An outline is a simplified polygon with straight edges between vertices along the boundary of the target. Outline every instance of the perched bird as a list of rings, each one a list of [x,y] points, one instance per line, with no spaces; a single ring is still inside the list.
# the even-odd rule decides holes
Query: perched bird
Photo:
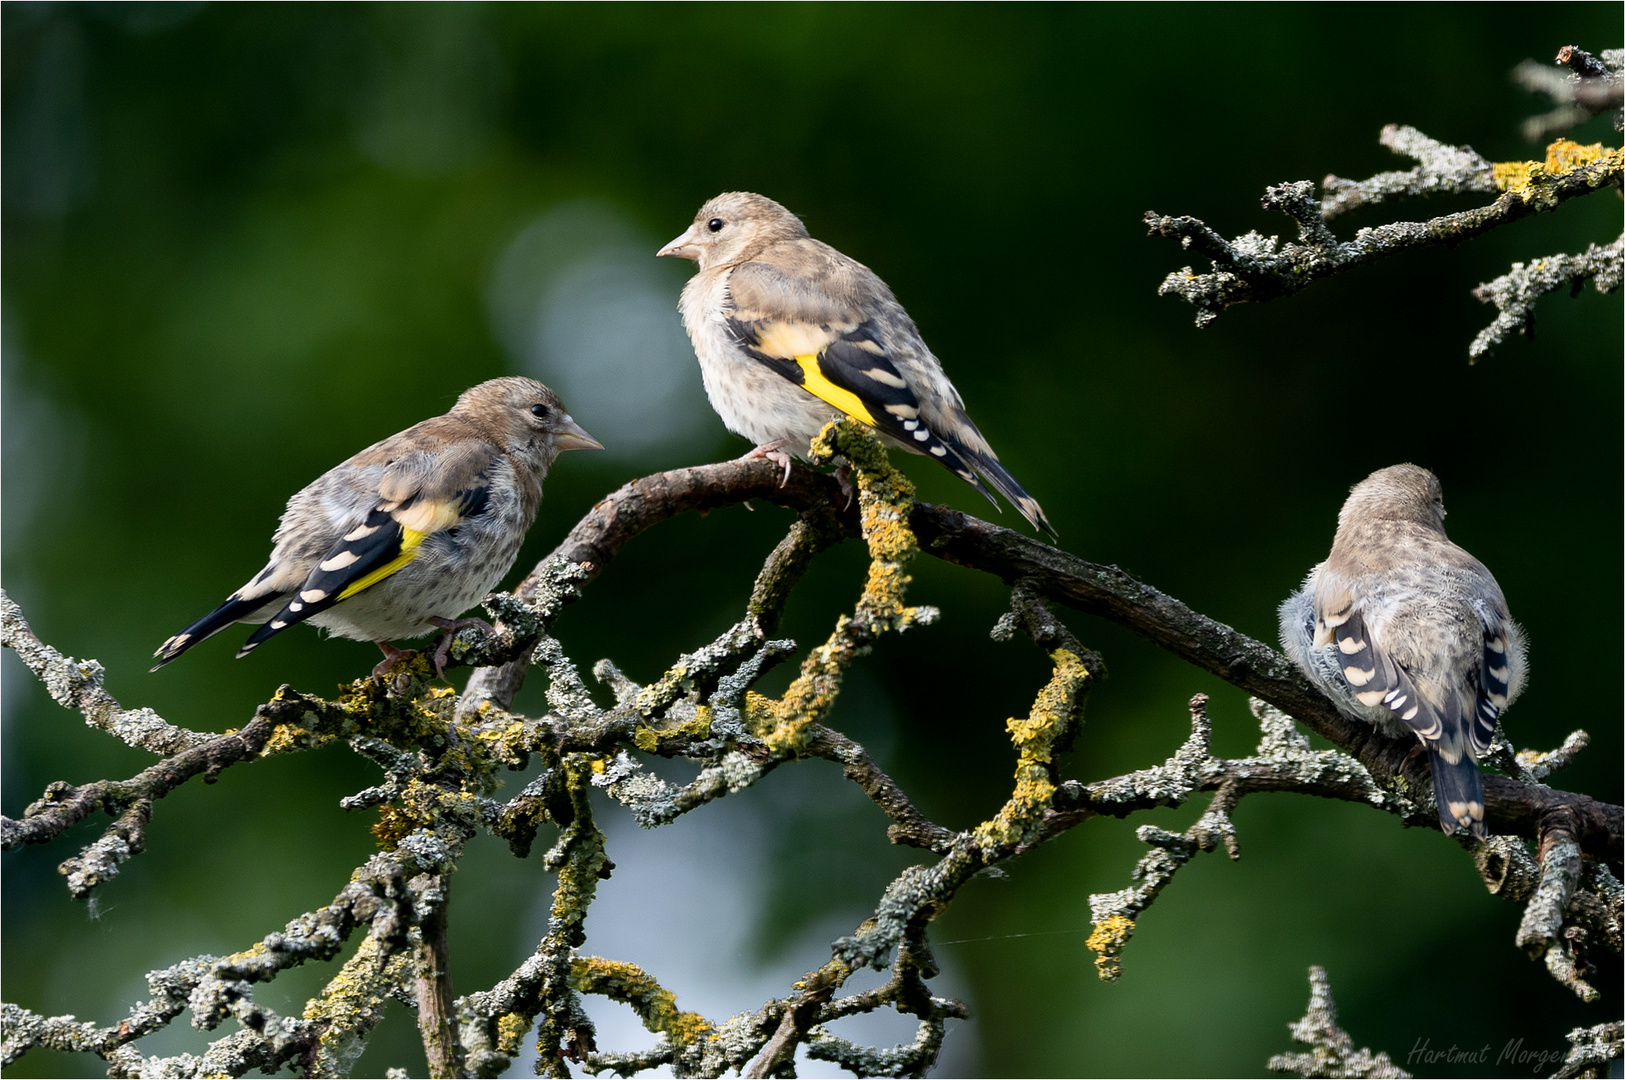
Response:
[[[694,260],[699,267],[682,292],[679,310],[697,353],[708,398],[729,429],[759,444],[747,457],[767,457],[790,468],[783,447],[804,458],[813,437],[831,420],[847,415],[874,428],[886,444],[935,457],[997,504],[977,474],[1004,495],[1036,528],[1057,535],[1039,505],[1006,470],[966,412],[961,397],[887,285],[868,268],[809,235],[800,219],[778,203],[755,193],[720,194],[702,206],[689,229],[656,254]]]
[[[528,378],[504,376],[465,390],[451,410],[374,444],[319,477],[287,501],[268,564],[219,607],[162,643],[153,672],[233,622],[262,623],[236,654],[240,658],[286,627],[305,620],[343,638],[374,641],[386,654],[377,674],[402,654],[387,639],[417,637],[437,627],[445,632],[435,652],[436,673],[442,672],[455,631],[481,621],[455,618],[487,594],[510,568],[537,513],[547,470],[562,450],[603,448],[568,415],[551,389]]]
[[[1393,733],[1413,732],[1428,752],[1440,821],[1446,835],[1464,829],[1484,838],[1484,798],[1477,760],[1490,746],[1500,714],[1522,690],[1527,670],[1525,641],[1494,578],[1480,562],[1446,538],[1441,486],[1432,472],[1403,463],[1377,471],[1350,490],[1328,559],[1312,569],[1300,590],[1280,606],[1280,633],[1286,653],[1348,716],[1382,725]]]

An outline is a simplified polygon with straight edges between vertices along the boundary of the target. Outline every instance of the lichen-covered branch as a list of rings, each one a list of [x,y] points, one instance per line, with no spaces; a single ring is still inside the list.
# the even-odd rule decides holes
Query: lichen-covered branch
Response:
[[[1438,141],[1407,125],[1389,124],[1380,133],[1379,142],[1384,148],[1419,162],[1410,170],[1381,172],[1359,182],[1329,174],[1322,181],[1321,218],[1326,222],[1350,211],[1400,198],[1423,197],[1444,194],[1478,193],[1493,194],[1499,191],[1493,165],[1469,147],[1456,147]]]
[[[1625,234],[1610,243],[1602,246],[1590,245],[1584,253],[1575,255],[1555,254],[1526,263],[1514,263],[1511,271],[1473,289],[1473,296],[1486,303],[1493,303],[1498,311],[1496,319],[1475,337],[1469,348],[1469,359],[1474,363],[1515,332],[1531,338],[1534,333],[1536,300],[1549,293],[1566,290],[1576,298],[1589,280],[1598,292],[1605,295],[1618,291],[1625,268]]]
[[[1018,754],[1014,791],[1002,807],[989,819],[952,839],[936,865],[910,867],[887,888],[870,926],[835,943],[837,958],[851,965],[880,967],[913,928],[936,917],[966,880],[982,870],[1021,853],[1039,841],[1060,784],[1058,757],[1074,739],[1089,686],[1105,671],[1099,657],[1080,646],[1065,627],[1055,620],[1032,584],[1022,584],[1012,594],[1012,620],[1001,624],[1007,630],[1016,626],[1049,655],[1053,666],[1050,680],[1037,694],[1028,716],[1005,722]]]
[[[165,756],[202,746],[216,736],[171,725],[150,708],[126,710],[103,688],[104,668],[96,660],[75,660],[42,643],[29,626],[19,606],[0,589],[0,647],[11,648],[42,683],[52,698],[63,707],[80,712],[88,725],[108,732],[132,746]]]
[[[1625,130],[1625,116],[1622,111],[1622,70],[1625,66],[1625,50],[1606,50],[1599,58],[1575,46],[1567,45],[1558,50],[1555,60],[1557,67],[1524,60],[1514,71],[1514,78],[1528,90],[1546,94],[1555,106],[1550,112],[1525,120],[1524,133],[1531,141],[1539,141],[1606,112],[1614,112],[1614,130]]]
[[[1092,895],[1089,899],[1094,930],[1088,942],[1099,974],[1104,981],[1116,981],[1122,974],[1122,951],[1134,932],[1139,915],[1153,903],[1178,870],[1199,852],[1210,852],[1222,845],[1233,860],[1240,854],[1231,814],[1243,795],[1263,791],[1291,791],[1371,805],[1420,824],[1434,813],[1397,792],[1380,788],[1359,762],[1339,751],[1315,751],[1286,715],[1255,698],[1251,704],[1263,734],[1254,757],[1235,760],[1216,758],[1211,754],[1212,730],[1207,714],[1208,696],[1199,694],[1190,701],[1191,734],[1184,745],[1161,766],[1090,784],[1070,781],[1046,824],[1046,838],[1098,815],[1120,816],[1157,806],[1179,806],[1198,791],[1216,792],[1204,814],[1182,835],[1151,826],[1141,826],[1135,835],[1152,849],[1135,867],[1130,877],[1139,884],[1116,892]]]
[[[1573,198],[1620,186],[1625,164],[1621,150],[1559,141],[1549,146],[1545,162],[1511,162],[1490,165],[1466,149],[1445,147],[1411,129],[1393,127],[1384,130],[1389,147],[1420,156],[1424,164],[1408,173],[1385,173],[1364,182],[1335,181],[1331,215],[1308,181],[1289,182],[1267,188],[1262,207],[1286,213],[1298,226],[1296,242],[1249,232],[1229,241],[1196,218],[1147,212],[1144,219],[1151,234],[1172,238],[1211,260],[1213,271],[1202,274],[1187,266],[1165,277],[1158,294],[1182,298],[1197,307],[1196,325],[1204,329],[1233,304],[1273,300],[1293,295],[1313,282],[1422,247],[1454,245],[1497,227],[1554,209]],[[1398,194],[1484,191],[1485,164],[1499,197],[1486,206],[1416,222],[1396,222],[1358,230],[1352,240],[1339,241],[1325,222],[1350,207],[1384,200]]]
[[[1270,1071],[1301,1077],[1405,1078],[1413,1075],[1396,1066],[1384,1052],[1373,1052],[1367,1048],[1355,1049],[1352,1038],[1337,1023],[1336,1007],[1332,998],[1325,969],[1317,965],[1310,968],[1311,999],[1305,1016],[1289,1025],[1293,1040],[1309,1047],[1309,1051],[1282,1054],[1271,1057],[1266,1065]]]
[[[308,1075],[342,1074],[391,1000],[414,1004],[432,1075],[493,1075],[507,1067],[534,1025],[541,1073],[567,1076],[571,1063],[623,1074],[664,1063],[683,1075],[782,1075],[799,1048],[858,1075],[923,1075],[935,1060],[949,1019],[965,1016],[963,1005],[932,994],[928,928],[972,877],[1090,819],[1179,803],[1198,790],[1216,792],[1207,814],[1185,837],[1149,836],[1165,852],[1235,848],[1228,815],[1243,793],[1283,789],[1368,803],[1432,828],[1437,817],[1402,791],[1426,793],[1426,769],[1410,745],[1344,719],[1280,655],[1127,576],[948,509],[920,504],[868,435],[848,424],[825,432],[822,451],[851,461],[860,497],[852,508],[833,479],[797,467],[784,487],[771,462],[735,462],[643,478],[605,500],[529,578],[524,596],[487,598],[498,632],[464,631],[451,650],[456,661],[485,664],[460,698],[433,679],[422,658],[353,684],[332,702],[283,687],[239,732],[197,740],[130,780],[55,786],[19,820],[3,822],[7,844],[48,842],[100,809],[115,819],[105,834],[63,865],[76,892],[89,892],[142,844],[147,817],[175,785],[259,757],[342,743],[379,767],[382,780],[341,800],[343,809],[370,813],[380,849],[333,901],[230,958],[200,958],[152,976],[153,998],[114,1028],[5,1006],[6,1060],[37,1046],[94,1051],[120,1076],[234,1075],[291,1064]],[[718,1023],[682,1011],[653,975],[626,961],[580,957],[586,914],[612,864],[587,795],[597,785],[652,828],[760,780],[775,769],[810,760],[831,761],[889,816],[889,838],[933,852],[937,861],[905,870],[882,894],[873,917],[833,945],[831,960],[776,1000]],[[930,822],[861,746],[825,722],[847,672],[886,632],[927,623],[934,611],[907,604],[908,564],[923,553],[997,576],[1012,586],[1011,610],[994,630],[1000,641],[1021,633],[1048,654],[1052,672],[1026,715],[1006,722],[1019,758],[1009,797],[975,828],[958,834]],[[769,498],[799,511],[785,538],[766,559],[741,621],[640,686],[605,659],[591,668],[615,699],[600,707],[552,623],[634,535],[679,511],[748,499]],[[1282,712],[1256,705],[1265,734],[1258,756],[1237,763],[1213,759],[1200,708],[1188,744],[1163,766],[1092,784],[1062,778],[1059,761],[1076,736],[1086,690],[1105,669],[1051,613],[1056,602],[1106,617],[1293,714],[1341,747],[1314,753]],[[447,1001],[445,895],[467,839],[487,830],[524,858],[545,825],[559,830],[543,863],[556,876],[548,929],[526,961],[494,986]],[[1560,954],[1583,976],[1588,948],[1619,948],[1618,883],[1596,859],[1581,859],[1578,879],[1515,844],[1496,849],[1511,896],[1563,895],[1559,920],[1530,916],[1549,965]],[[1569,852],[1618,852],[1620,810],[1537,782],[1584,745],[1577,736],[1549,755],[1505,756],[1521,779],[1487,778],[1491,823],[1501,831],[1568,838]],[[853,535],[867,545],[870,567],[856,601],[777,699],[752,688],[796,647],[775,636],[785,601],[819,552]],[[282,1016],[254,1000],[254,987],[301,963],[335,960],[359,936],[347,960],[299,1016]],[[660,1041],[648,1051],[600,1052],[580,997],[590,992],[629,1002]],[[124,715],[34,636],[13,605],[3,611],[8,641],[35,658],[39,675],[77,688],[58,699],[101,715]],[[862,1047],[828,1034],[826,1023],[883,1007],[917,1019],[915,1040],[897,1047]],[[202,1028],[237,1022],[203,1054],[145,1059],[132,1043],[189,1010]],[[506,710],[523,671],[539,664],[548,678],[545,715],[524,717]],[[666,783],[641,769],[646,753],[694,761],[698,772],[685,784]],[[892,969],[883,987],[842,997],[844,983],[862,964]],[[542,773],[506,802],[495,797],[503,773],[539,761]],[[1162,886],[1178,863],[1144,867],[1144,881]]]
[[[1576,1028],[1566,1036],[1571,1046],[1561,1067],[1553,1074],[1553,1078],[1599,1077],[1604,1075],[1609,1063],[1625,1057],[1625,1023],[1616,1020],[1586,1028]]]
[[[922,553],[1014,583],[1029,578],[1038,593],[1080,611],[1108,619],[1290,715],[1353,756],[1381,786],[1402,782],[1411,791],[1431,790],[1428,769],[1413,740],[1397,738],[1343,716],[1280,652],[1200,613],[1117,568],[1091,563],[1034,539],[950,508],[915,502],[907,520]],[[776,486],[782,473],[770,461],[737,461],[655,474],[630,483],[598,504],[527,582],[570,551],[590,553],[597,560],[588,578],[597,576],[633,536],[687,509],[709,509],[752,499],[767,499],[804,513],[823,512],[830,526],[858,535],[856,508],[840,509],[847,501],[834,480],[797,466],[783,489]],[[1625,818],[1621,808],[1586,796],[1499,776],[1485,776],[1487,817],[1494,832],[1535,838],[1543,815],[1556,806],[1569,806],[1576,814],[1583,851],[1620,862]]]

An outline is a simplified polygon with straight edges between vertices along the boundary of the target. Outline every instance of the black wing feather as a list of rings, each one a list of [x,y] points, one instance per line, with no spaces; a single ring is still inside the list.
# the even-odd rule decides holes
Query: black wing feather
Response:
[[[281,610],[249,637],[237,654],[240,658],[280,631],[332,607],[343,598],[343,589],[400,556],[405,540],[405,530],[392,514],[398,507],[375,507],[362,523],[335,543]]]

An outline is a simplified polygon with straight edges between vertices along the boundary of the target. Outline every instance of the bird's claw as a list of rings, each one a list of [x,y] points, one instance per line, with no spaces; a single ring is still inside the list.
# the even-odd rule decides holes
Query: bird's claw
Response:
[[[845,498],[842,508],[842,513],[851,508],[856,495],[856,489],[851,480],[852,468],[851,463],[847,462],[840,466],[833,475],[839,486],[841,491]]]
[[[449,650],[456,636],[461,630],[472,627],[478,627],[493,635],[497,632],[489,623],[479,617],[470,617],[453,620],[437,617],[430,617],[427,621],[432,625],[444,631],[433,653],[434,670],[437,677],[442,679],[445,666],[449,659]]]
[[[740,461],[761,459],[765,459],[782,466],[783,471],[780,486],[784,488],[790,477],[792,458],[781,450],[790,443],[788,438],[781,438],[759,445],[740,457]]]
[[[404,650],[395,648],[392,644],[382,641],[374,642],[384,652],[384,659],[377,664],[372,671],[372,678],[379,680],[383,680],[397,663],[409,660],[419,654],[419,650],[410,649]]]

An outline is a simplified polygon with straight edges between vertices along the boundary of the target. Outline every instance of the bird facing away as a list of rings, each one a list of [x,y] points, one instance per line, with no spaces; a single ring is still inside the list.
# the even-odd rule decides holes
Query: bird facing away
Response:
[[[1477,761],[1490,747],[1500,714],[1522,690],[1527,670],[1525,641],[1494,578],[1482,564],[1446,537],[1441,487],[1432,472],[1403,463],[1377,471],[1350,490],[1328,559],[1312,569],[1302,587],[1280,607],[1280,632],[1285,651],[1346,715],[1417,736],[1428,753],[1441,826],[1447,835],[1462,829],[1485,838],[1483,789]]]
[[[997,504],[978,475],[1000,492],[1037,528],[1057,536],[1039,505],[1003,466],[967,413],[961,398],[908,315],[883,281],[865,266],[809,236],[801,220],[777,202],[757,194],[736,192],[717,196],[703,205],[688,229],[656,254],[694,260],[699,268],[683,290],[679,308],[697,355],[708,397],[728,428],[759,445],[747,457],[765,456],[790,467],[782,447],[804,458],[813,437],[831,420],[847,415],[872,427],[886,444],[933,456]]]
[[[387,639],[417,637],[438,628],[445,632],[435,653],[436,673],[442,672],[454,631],[480,621],[454,619],[488,593],[510,568],[537,513],[547,470],[562,450],[603,448],[568,415],[551,389],[528,378],[504,376],[465,390],[451,410],[374,444],[319,477],[288,500],[267,565],[220,606],[162,643],[153,672],[233,622],[261,624],[237,653],[240,658],[286,627],[305,620],[343,638],[374,641],[386,653],[378,674],[401,654]]]

